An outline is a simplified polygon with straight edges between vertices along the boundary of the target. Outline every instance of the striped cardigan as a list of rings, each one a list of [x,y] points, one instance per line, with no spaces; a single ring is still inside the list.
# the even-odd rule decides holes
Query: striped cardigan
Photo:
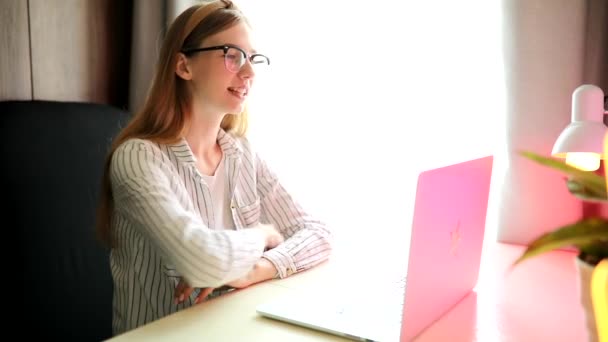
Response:
[[[236,138],[221,129],[218,134],[218,142],[224,154],[226,177],[231,195],[230,205],[236,229],[229,230],[217,227],[211,204],[211,194],[195,165],[195,159],[185,139],[174,145],[163,145],[140,139],[131,139],[120,145],[112,156],[110,173],[114,202],[112,228],[116,243],[110,254],[111,269],[114,281],[113,320],[114,335],[122,333],[192,305],[199,291],[195,291],[183,303],[176,305],[173,300],[175,286],[181,277],[194,287],[217,287],[245,275],[262,256],[274,264],[281,278],[312,267],[328,258],[331,250],[331,234],[324,224],[306,214],[281,185],[276,176],[252,149],[245,138]],[[260,223],[272,223],[286,239],[282,244],[271,250],[264,251],[265,243],[263,236],[256,230],[246,229]]]

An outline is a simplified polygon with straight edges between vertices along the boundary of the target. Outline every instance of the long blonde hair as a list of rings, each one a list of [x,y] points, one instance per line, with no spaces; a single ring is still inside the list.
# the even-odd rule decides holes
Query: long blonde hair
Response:
[[[96,228],[98,237],[103,243],[109,246],[113,245],[111,226],[113,211],[113,197],[109,172],[112,156],[119,145],[132,138],[139,138],[165,144],[175,143],[183,137],[191,122],[190,102],[191,98],[186,81],[176,75],[175,69],[179,52],[183,49],[198,47],[208,37],[225,30],[241,22],[247,22],[246,18],[231,1],[222,0],[209,2],[190,7],[178,16],[171,25],[164,38],[152,84],[142,109],[136,113],[130,122],[118,135],[114,140],[106,159],[101,184],[101,196],[97,214],[97,224]],[[247,130],[247,111],[236,114],[227,114],[221,124],[222,129],[243,137]]]

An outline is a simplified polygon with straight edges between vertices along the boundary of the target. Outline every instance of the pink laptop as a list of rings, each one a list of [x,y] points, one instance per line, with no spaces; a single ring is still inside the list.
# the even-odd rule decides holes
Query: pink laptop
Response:
[[[480,267],[493,162],[493,157],[489,156],[422,172],[418,178],[406,276],[391,305],[359,305],[360,297],[350,303],[315,300],[315,298],[284,298],[258,306],[257,311],[262,316],[361,341],[411,341],[468,295],[476,285]],[[404,240],[404,251],[409,247]]]

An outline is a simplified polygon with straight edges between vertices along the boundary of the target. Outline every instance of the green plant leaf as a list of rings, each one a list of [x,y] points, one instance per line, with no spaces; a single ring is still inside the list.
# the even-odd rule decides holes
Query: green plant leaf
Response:
[[[582,200],[587,202],[608,203],[608,198],[604,198],[599,196],[584,185],[575,179],[566,179],[566,184],[569,191],[571,193],[576,197]]]
[[[538,238],[531,242],[525,251],[514,263],[514,266],[534,256],[560,248],[570,246],[576,247],[579,251],[583,251],[587,250],[593,253],[598,253],[597,250],[593,252],[593,248],[601,248],[600,253],[607,253],[608,251],[602,250],[608,246],[604,242],[608,242],[608,220],[597,218],[589,218],[557,229],[551,232],[545,233]]]
[[[608,200],[606,185],[606,181],[604,177],[593,172],[583,171],[567,164],[562,160],[544,156],[528,151],[523,151],[519,153],[525,157],[540,164],[562,172],[570,176],[570,180],[576,185],[574,194],[585,200]]]

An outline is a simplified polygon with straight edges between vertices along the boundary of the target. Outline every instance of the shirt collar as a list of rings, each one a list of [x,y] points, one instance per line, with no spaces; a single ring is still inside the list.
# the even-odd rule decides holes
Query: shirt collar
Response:
[[[229,134],[222,129],[220,129],[218,133],[218,142],[222,150],[227,157],[235,156],[242,153],[242,149],[237,143],[235,138],[230,134]]]
[[[169,148],[180,163],[187,164],[196,164],[196,159],[190,147],[185,138],[181,138],[177,143],[168,145]],[[242,151],[236,142],[236,139],[221,128],[218,132],[217,139],[221,149],[227,159],[228,158],[238,156]]]

